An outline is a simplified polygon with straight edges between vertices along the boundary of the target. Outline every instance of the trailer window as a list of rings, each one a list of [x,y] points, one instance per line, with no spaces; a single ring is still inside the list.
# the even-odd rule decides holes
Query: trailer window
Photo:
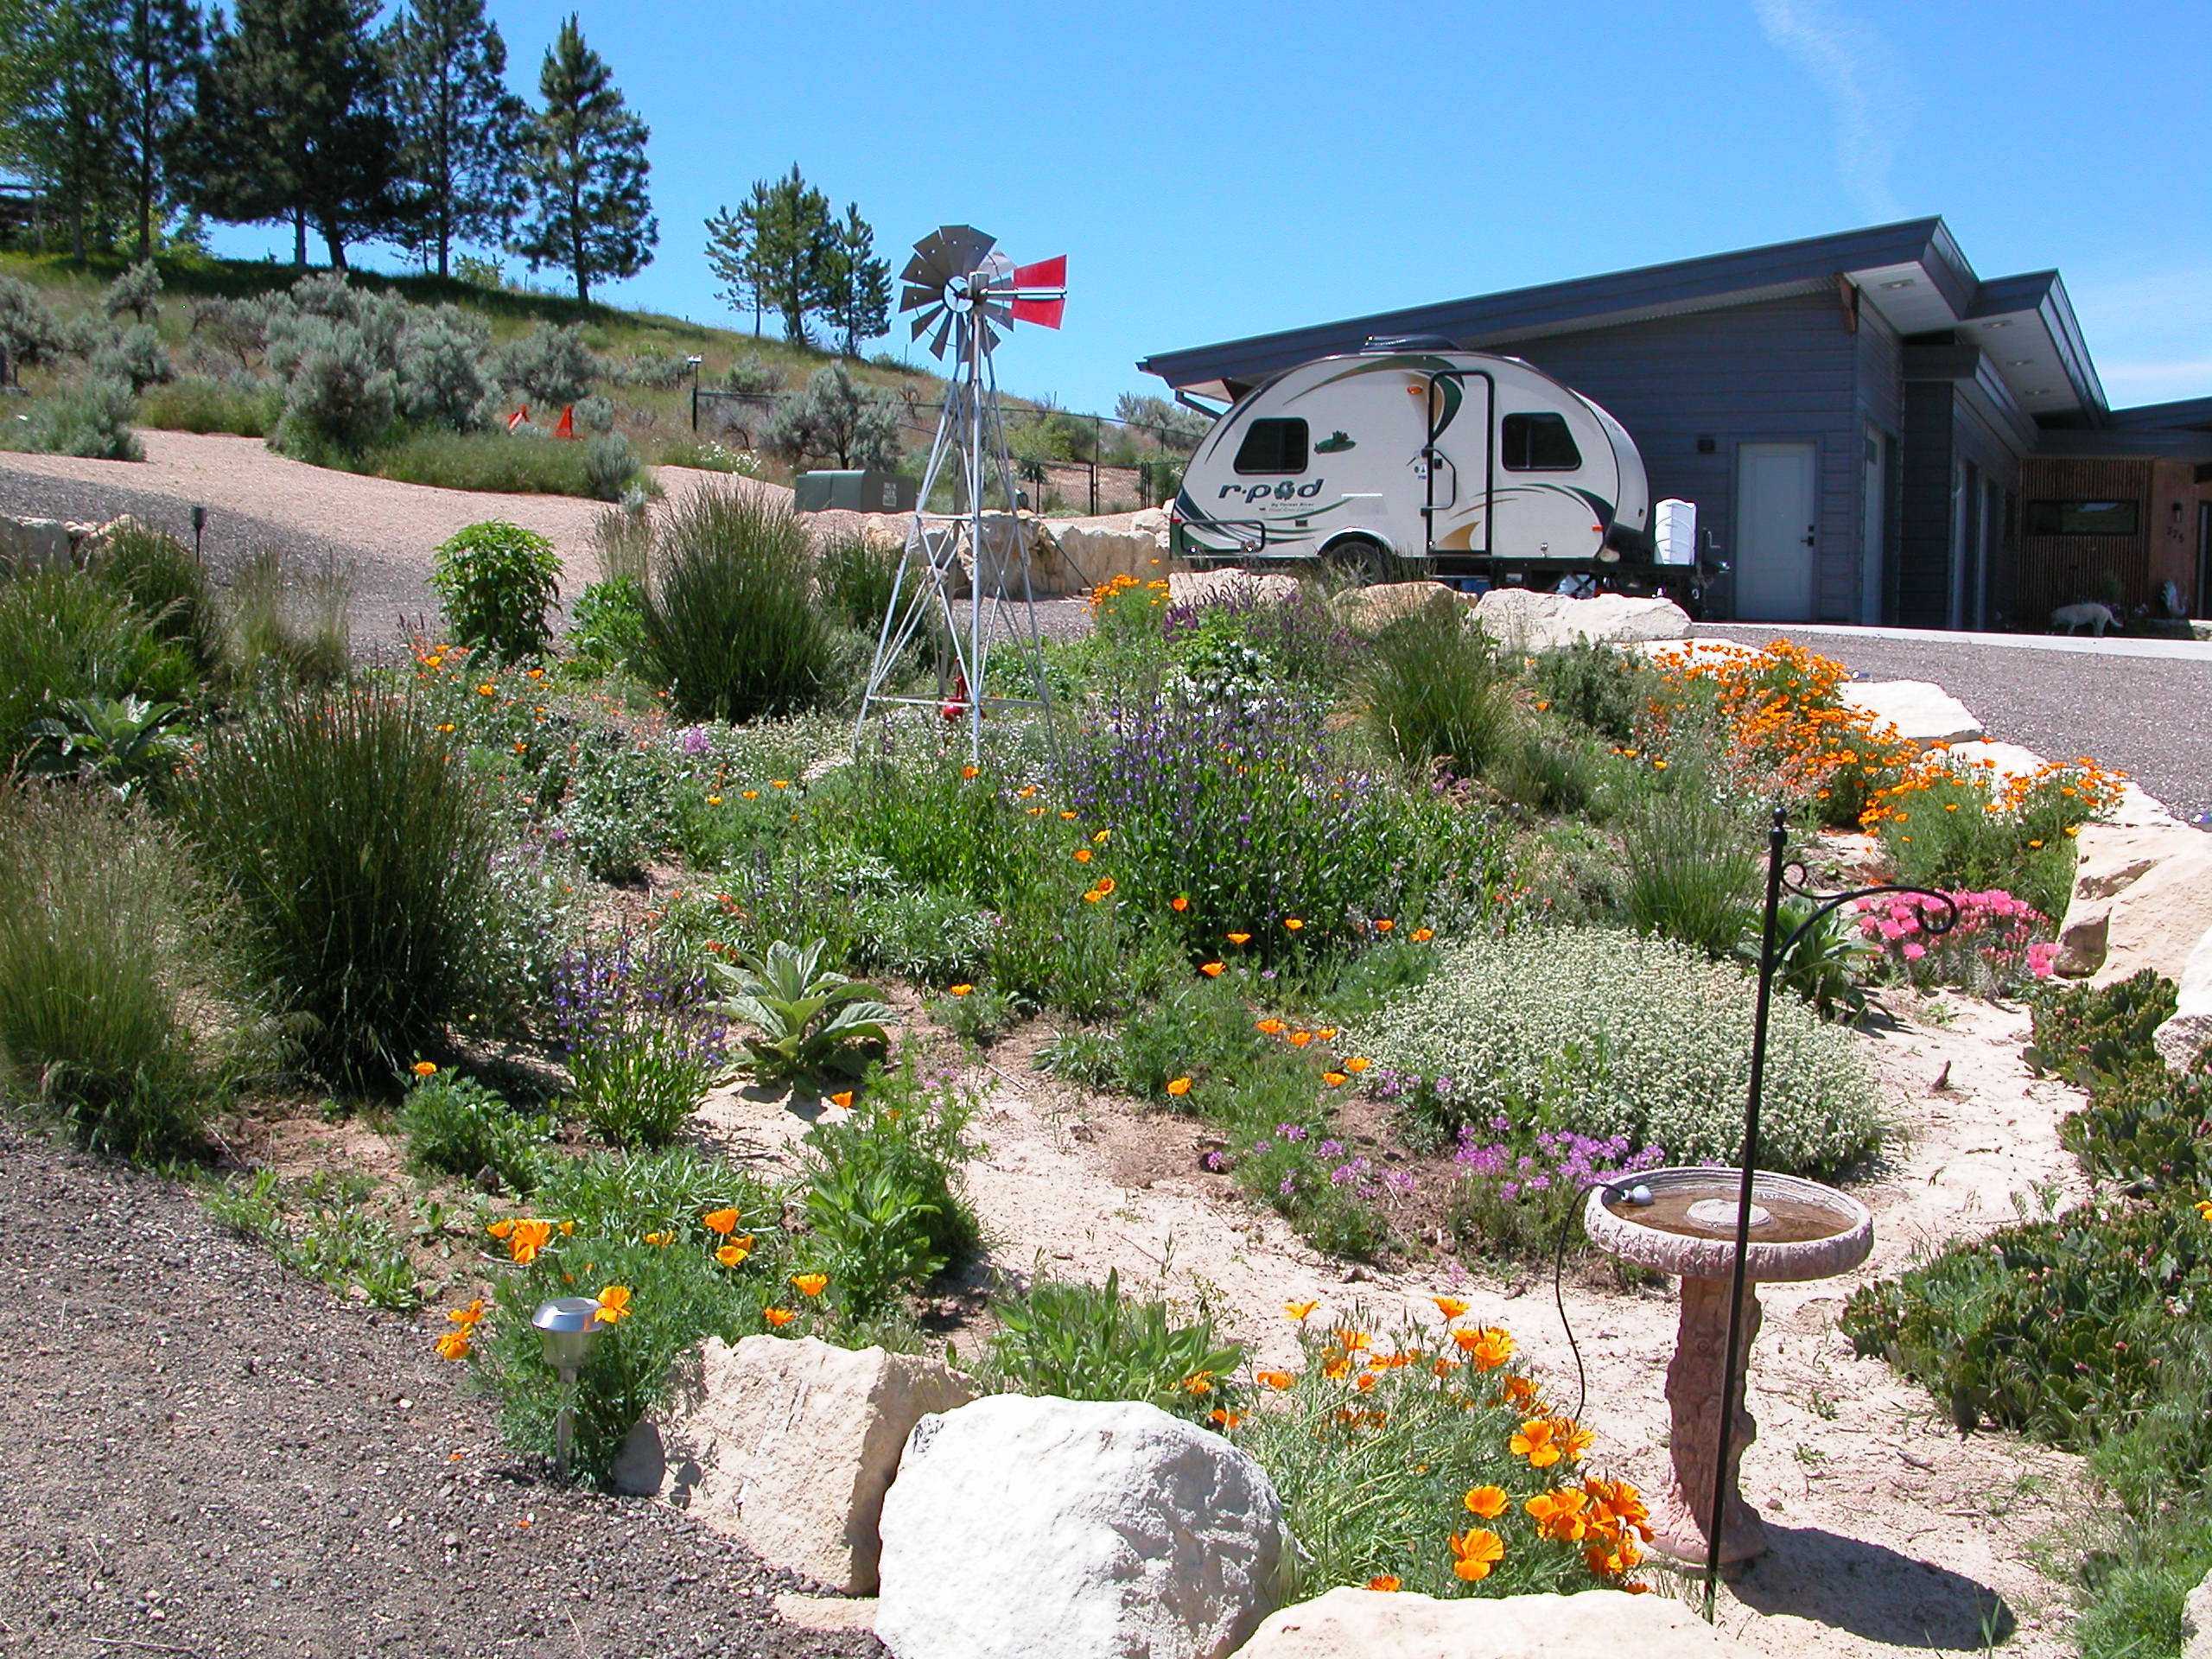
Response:
[[[2106,536],[2133,536],[2139,531],[2139,503],[2133,500],[2085,500],[2038,499],[2027,503],[2028,534],[2038,536],[2096,535]]]
[[[1307,423],[1304,419],[1273,417],[1253,420],[1240,447],[1234,463],[1235,472],[1245,474],[1303,474],[1308,466],[1309,437]]]
[[[1508,470],[1578,470],[1583,462],[1565,417],[1554,412],[1509,413],[1502,421],[1502,463]]]

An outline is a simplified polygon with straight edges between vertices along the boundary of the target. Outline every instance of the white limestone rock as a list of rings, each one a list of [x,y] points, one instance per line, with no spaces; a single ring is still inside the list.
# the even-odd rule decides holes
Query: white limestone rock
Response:
[[[1280,572],[1253,572],[1234,568],[1204,571],[1179,571],[1169,574],[1169,603],[1179,606],[1197,606],[1249,596],[1261,602],[1289,602],[1298,598],[1300,585],[1294,577]]]
[[[881,1515],[881,1582],[875,1633],[899,1659],[1221,1659],[1247,1637],[1277,1601],[1290,1544],[1276,1493],[1256,1462],[1224,1440],[1147,1404],[993,1395],[916,1427]]]
[[[1442,1600],[1421,1594],[1338,1587],[1314,1599],[1276,1611],[1238,1653],[1236,1659],[1751,1659],[1757,1650],[1709,1627],[1682,1601],[1658,1594],[1634,1597],[1603,1588],[1571,1595],[1541,1594]]]
[[[669,1497],[714,1529],[739,1537],[766,1562],[850,1594],[867,1594],[875,1587],[879,1548],[876,1523],[908,1434],[925,1414],[951,1410],[972,1397],[972,1391],[936,1360],[870,1348],[848,1351],[812,1338],[788,1339],[764,1335],[745,1338],[734,1347],[715,1339],[704,1344],[695,1378],[662,1436],[668,1446]]]
[[[1862,710],[1872,716],[1878,733],[1885,728],[1893,736],[1922,744],[1952,744],[1980,740],[1986,734],[1979,720],[1957,699],[1934,683],[1907,681],[1847,683],[1837,689],[1839,698],[1847,707]]]
[[[2154,1042],[2162,1058],[2172,1071],[2185,1073],[2212,1043],[2212,931],[2208,931],[2196,944],[2185,963],[2177,984],[2177,1010],[2154,1033]],[[2195,1613],[2202,1598],[2205,1617],[2198,1621],[2202,1637],[2192,1639],[2185,1659],[2212,1659],[2212,1577],[2190,1597],[2190,1607]]]
[[[2061,929],[2054,970],[2063,978],[2085,978],[2100,987],[2114,983],[2147,967],[2177,982],[2212,924],[2212,836],[2186,826],[2135,826],[2094,823],[2083,826],[2077,838],[2077,860],[2072,892]]]
[[[1583,599],[1506,588],[1483,594],[1475,609],[1478,623],[1501,645],[1511,650],[1531,652],[1565,647],[1580,641],[1632,642],[1685,639],[1689,634],[1690,619],[1680,606],[1662,597],[1641,598],[1607,594]]]

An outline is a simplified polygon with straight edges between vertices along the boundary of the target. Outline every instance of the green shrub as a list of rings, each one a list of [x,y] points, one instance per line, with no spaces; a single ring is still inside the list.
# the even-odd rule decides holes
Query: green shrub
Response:
[[[17,427],[16,447],[33,452],[95,459],[137,461],[144,460],[143,448],[130,426],[138,413],[136,396],[128,380],[97,375],[79,384],[48,393],[31,406],[26,422]]]
[[[124,330],[93,353],[90,365],[94,376],[118,381],[127,385],[135,398],[150,386],[165,384],[175,378],[175,368],[162,345],[158,333],[149,325],[139,324]]]
[[[994,1300],[993,1310],[1000,1323],[982,1358],[982,1374],[992,1390],[1086,1401],[1147,1402],[1188,1420],[1201,1421],[1228,1395],[1229,1379],[1244,1361],[1241,1345],[1221,1339],[1206,1315],[1179,1324],[1176,1311],[1162,1300],[1124,1298],[1116,1270],[1110,1270],[1103,1287],[1039,1277],[1021,1294]]]
[[[28,731],[35,743],[23,760],[23,771],[34,776],[73,779],[105,786],[118,800],[128,801],[145,785],[162,786],[190,747],[191,738],[181,729],[186,711],[174,703],[149,704],[136,697],[119,700],[73,698],[57,704],[54,715],[33,721]]]
[[[586,585],[575,607],[566,639],[568,651],[575,661],[602,675],[642,659],[645,648],[643,585],[632,577],[620,576]]]
[[[1452,951],[1424,984],[1355,1028],[1352,1047],[1399,1077],[1417,1117],[1447,1133],[1503,1116],[1516,1128],[1567,1129],[1599,1139],[1624,1135],[1633,1146],[1657,1143],[1681,1164],[1738,1158],[1749,1069],[1754,987],[1740,969],[1670,942],[1593,928],[1532,929]],[[1878,1139],[1872,1079],[1848,1038],[1793,1001],[1777,998],[1771,1010],[1762,1112],[1761,1166],[1788,1172],[1835,1171],[1872,1149]]]
[[[188,652],[162,637],[161,627],[93,575],[71,567],[35,570],[0,582],[0,763],[13,762],[29,740],[31,723],[72,699],[142,696],[158,701],[185,701],[196,687]]]
[[[517,1113],[498,1093],[475,1080],[438,1072],[410,1087],[398,1115],[399,1128],[407,1140],[410,1160],[418,1168],[474,1181],[487,1171],[514,1194],[528,1195],[541,1179],[546,1155],[543,1148],[555,1125],[549,1117],[526,1117]]]
[[[2120,1072],[2134,1059],[2151,1057],[2155,1030],[2177,1012],[2177,988],[2149,968],[2107,987],[2047,985],[2031,999],[2031,1041],[2023,1058],[2038,1073],[2056,1073],[2086,1089],[2101,1076]]]
[[[582,328],[577,326],[539,323],[494,354],[492,375],[510,393],[552,410],[572,404],[587,395],[603,367],[584,344]]]
[[[0,351],[13,365],[31,365],[51,362],[62,348],[62,330],[52,311],[29,285],[15,277],[0,276]]]
[[[265,437],[282,410],[274,387],[241,386],[232,381],[188,375],[163,385],[149,387],[140,398],[139,423],[152,429]]]
[[[666,512],[658,537],[653,579],[645,599],[645,668],[669,690],[675,710],[685,718],[741,721],[804,710],[823,698],[832,664],[830,634],[810,598],[814,561],[806,531],[790,509],[739,491],[701,491]]]
[[[910,1058],[895,1070],[876,1068],[861,1083],[843,1121],[818,1122],[806,1137],[804,1207],[810,1234],[801,1248],[811,1268],[828,1275],[830,1303],[849,1318],[868,1319],[891,1311],[900,1295],[918,1289],[941,1270],[971,1255],[980,1242],[980,1224],[960,1189],[958,1167],[976,1153],[963,1137],[976,1103],[955,1083],[918,1078]]]
[[[1511,676],[1490,639],[1457,605],[1424,605],[1391,623],[1367,644],[1360,671],[1363,719],[1385,749],[1409,766],[1424,769],[1435,762],[1457,777],[1480,778],[1510,750],[1518,719]]]
[[[2119,781],[2088,763],[2050,766],[2028,778],[2003,784],[1989,768],[1946,758],[1940,753],[1910,768],[1903,782],[1875,797],[1867,814],[1897,882],[1939,889],[2001,889],[2025,900],[2045,916],[2063,916],[2069,898],[2075,858],[2072,839],[2080,825],[2096,818],[2118,795]]]
[[[464,527],[435,549],[431,585],[440,596],[453,637],[473,647],[484,648],[507,663],[543,655],[550,638],[546,613],[557,596],[562,563],[551,543],[546,537],[505,521],[489,521]]]
[[[1548,712],[1619,747],[1635,744],[1651,707],[1664,689],[1659,674],[1643,656],[1613,645],[1585,640],[1538,655],[1533,673],[1539,702],[1548,705]]]
[[[601,1138],[621,1147],[658,1147],[669,1144],[712,1084],[728,1070],[728,1037],[723,1022],[703,1006],[706,982],[677,940],[654,939],[640,944],[626,936],[611,946],[585,948],[565,959],[556,971],[551,993],[555,1027],[575,1084],[568,1103]]]
[[[231,887],[245,914],[248,950],[260,975],[285,1008],[311,1016],[308,1055],[331,1078],[357,1084],[388,1084],[410,1056],[435,1045],[443,1029],[481,1005],[482,937],[498,837],[492,808],[416,708],[379,691],[355,688],[271,704],[211,734],[192,787],[181,795],[182,818],[213,876]]]
[[[443,488],[505,493],[539,493],[590,497],[583,443],[504,433],[426,431],[411,434],[377,450],[372,464],[373,472],[389,479]]]
[[[639,462],[626,437],[615,432],[596,433],[583,442],[582,477],[585,494],[601,501],[618,502],[638,475]]]
[[[2024,1058],[2037,1072],[2055,1072],[2088,1091],[2088,1104],[2061,1120],[2061,1140],[2093,1176],[2139,1193],[2198,1188],[2212,1173],[2212,1140],[2206,1139],[2205,1124],[2212,1116],[2212,1077],[2200,1071],[2183,1077],[2171,1072],[2152,1044],[2153,1033],[2176,1010],[2177,987],[2148,969],[2108,987],[2044,987],[2032,999],[2032,1041]]]
[[[186,869],[170,843],[142,817],[117,811],[101,796],[0,787],[0,1088],[60,1115],[82,1145],[137,1158],[183,1151],[193,1140],[202,1103],[216,1081],[198,1053],[191,1031],[195,997],[204,998],[209,976]]]

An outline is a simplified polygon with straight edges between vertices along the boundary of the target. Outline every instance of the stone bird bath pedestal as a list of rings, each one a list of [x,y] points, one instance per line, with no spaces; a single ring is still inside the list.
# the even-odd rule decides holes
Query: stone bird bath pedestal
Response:
[[[1763,1521],[1737,1491],[1742,1451],[1755,1437],[1757,1424],[1739,1402],[1725,1448],[1719,1431],[1740,1177],[1735,1169],[1675,1167],[1654,1170],[1590,1192],[1584,1211],[1585,1230],[1594,1245],[1627,1262],[1681,1278],[1677,1347],[1667,1371],[1672,1473],[1668,1491],[1653,1510],[1654,1543],[1662,1554],[1685,1563],[1705,1563],[1710,1543],[1707,1524],[1726,1457],[1720,1562],[1749,1560],[1768,1548]],[[1762,1172],[1756,1173],[1745,1277],[1743,1334],[1733,1397],[1742,1402],[1749,1350],[1760,1324],[1756,1283],[1812,1281],[1846,1273],[1866,1259],[1872,1243],[1872,1216],[1847,1194],[1815,1182]]]

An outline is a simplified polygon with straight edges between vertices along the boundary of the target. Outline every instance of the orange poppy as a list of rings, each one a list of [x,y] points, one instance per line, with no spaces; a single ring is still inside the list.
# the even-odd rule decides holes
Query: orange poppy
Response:
[[[1170,899],[1170,910],[1179,912],[1187,910],[1190,902],[1187,897],[1179,894]]]
[[[741,1218],[741,1211],[733,1206],[709,1212],[702,1217],[702,1224],[710,1231],[727,1236],[733,1233]]]
[[[1302,930],[1306,924],[1302,918],[1293,917],[1285,918],[1283,925],[1287,931],[1294,932]]]
[[[604,1287],[597,1299],[599,1306],[594,1315],[594,1323],[614,1324],[630,1313],[631,1290],[626,1287],[616,1285]]]
[[[793,1275],[790,1279],[791,1284],[810,1298],[820,1295],[829,1282],[827,1275],[818,1272],[810,1272]]]
[[[1225,970],[1225,963],[1217,961],[1206,963],[1200,965],[1200,971],[1210,977],[1217,977]]]
[[[1395,1575],[1383,1574],[1373,1577],[1368,1582],[1366,1586],[1370,1592],[1395,1592],[1402,1589],[1402,1580]]]
[[[1317,1300],[1302,1302],[1287,1302],[1284,1306],[1285,1315],[1294,1321],[1303,1322],[1319,1306]]]
[[[1231,931],[1224,935],[1229,942],[1240,946],[1249,942],[1252,936],[1249,932],[1239,931]]]
[[[1370,1066],[1371,1061],[1364,1057],[1352,1057],[1344,1061],[1344,1069],[1348,1072],[1355,1074],[1363,1071]]]
[[[1165,1086],[1166,1093],[1172,1096],[1179,1097],[1188,1095],[1194,1081],[1187,1075],[1167,1081]]]
[[[1432,1299],[1442,1316],[1447,1320],[1454,1319],[1464,1315],[1468,1310],[1469,1305],[1464,1300],[1454,1298],[1438,1297]]]
[[[715,1250],[715,1256],[718,1262],[728,1268],[734,1268],[742,1264],[750,1256],[750,1249],[734,1243],[724,1243]]]
[[[1409,937],[1415,942],[1427,942],[1434,938],[1433,931],[1426,927],[1421,927],[1413,931]]]
[[[1264,1386],[1278,1391],[1287,1390],[1294,1385],[1295,1378],[1290,1372],[1277,1370],[1259,1370],[1254,1373],[1255,1380]]]
[[[435,1351],[441,1357],[449,1360],[460,1360],[467,1357],[472,1351],[471,1337],[466,1328],[447,1332],[439,1337],[435,1344]]]
[[[1322,1073],[1322,1079],[1326,1085],[1333,1088],[1344,1084],[1348,1079],[1347,1075],[1342,1071],[1331,1071]]]
[[[1494,1484],[1484,1484],[1471,1489],[1465,1494],[1463,1501],[1466,1510],[1483,1519],[1494,1519],[1503,1512],[1509,1503],[1508,1494],[1502,1488]]]
[[[1478,1528],[1452,1535],[1447,1541],[1453,1555],[1453,1573],[1462,1580],[1472,1582],[1484,1579],[1504,1555],[1503,1541],[1495,1532]]]
[[[439,1069],[435,1064],[426,1060],[415,1062],[411,1069],[415,1075],[421,1077],[427,1077],[435,1074]]]
[[[798,1316],[793,1312],[779,1307],[770,1306],[763,1309],[763,1318],[772,1326],[779,1328],[787,1325]]]

